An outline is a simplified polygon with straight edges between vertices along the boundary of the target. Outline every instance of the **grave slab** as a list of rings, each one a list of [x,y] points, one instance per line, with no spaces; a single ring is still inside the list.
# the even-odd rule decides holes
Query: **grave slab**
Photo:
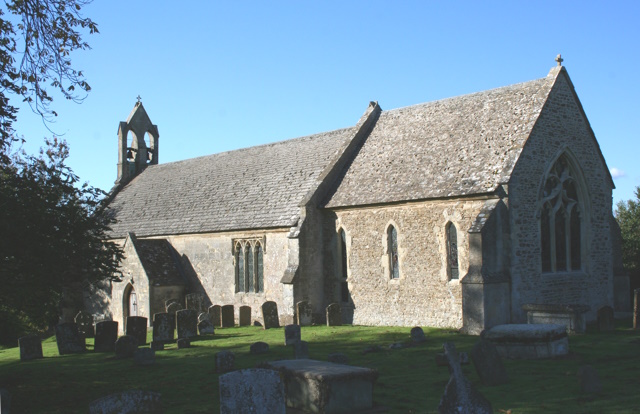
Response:
[[[573,334],[578,334],[585,333],[586,329],[586,324],[585,313],[591,308],[586,305],[567,305],[545,304],[526,304],[521,307],[527,314],[527,322],[530,324],[555,324],[564,325],[568,333]]]
[[[219,377],[220,404],[220,414],[250,413],[257,414],[285,414],[286,410],[284,384],[279,373],[273,370],[265,369],[247,369],[224,374]]]
[[[509,324],[496,326],[483,333],[483,338],[492,342],[495,346],[499,354],[503,358],[514,359],[534,359],[551,358],[568,354],[569,346],[566,325],[548,324]]]
[[[125,414],[148,413],[161,414],[163,411],[161,401],[161,394],[154,392],[138,390],[133,390],[109,395],[94,401],[89,405],[89,414]]]

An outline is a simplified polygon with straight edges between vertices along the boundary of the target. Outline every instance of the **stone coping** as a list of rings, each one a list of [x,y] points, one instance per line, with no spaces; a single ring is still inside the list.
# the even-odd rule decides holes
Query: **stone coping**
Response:
[[[521,308],[525,311],[537,311],[541,312],[562,313],[584,313],[590,310],[590,306],[586,305],[574,304],[524,304]]]
[[[265,363],[266,367],[286,372],[297,377],[312,379],[323,382],[336,379],[355,378],[360,378],[375,381],[379,374],[377,370],[373,369],[340,364],[309,359],[298,359],[294,360],[287,360],[273,361]]]
[[[530,342],[551,341],[567,337],[566,325],[550,324],[506,324],[495,326],[488,330],[483,332],[482,337],[495,343],[506,342]]]

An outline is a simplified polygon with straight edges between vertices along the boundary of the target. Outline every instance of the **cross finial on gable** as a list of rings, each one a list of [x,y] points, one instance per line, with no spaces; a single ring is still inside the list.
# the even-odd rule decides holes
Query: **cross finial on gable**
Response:
[[[556,58],[555,59],[555,60],[558,64],[558,66],[562,66],[562,61],[563,63],[564,59],[562,59],[561,54],[558,54]]]
[[[139,94],[136,99],[137,99],[137,103],[140,104],[141,102],[141,98]]]

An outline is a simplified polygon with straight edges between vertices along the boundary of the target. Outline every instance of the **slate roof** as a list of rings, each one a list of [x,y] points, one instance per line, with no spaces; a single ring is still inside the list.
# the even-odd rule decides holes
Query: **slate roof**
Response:
[[[146,272],[151,284],[155,286],[169,286],[184,285],[185,283],[170,244],[167,239],[148,239],[144,240],[136,239],[134,242],[138,256]]]
[[[299,204],[306,194],[318,185],[317,179],[327,165],[354,134],[353,127],[275,143],[181,161],[149,166],[116,194],[110,204],[118,221],[112,225],[111,238],[124,238],[129,231],[139,237],[159,235],[197,233],[256,228],[290,227],[296,225],[300,212]]]
[[[382,112],[371,133],[351,163],[347,165],[333,193],[326,197],[325,207],[339,207],[374,204],[486,193],[495,190],[499,184],[508,182],[513,168],[550,92],[556,77],[551,75],[545,78],[473,94]]]

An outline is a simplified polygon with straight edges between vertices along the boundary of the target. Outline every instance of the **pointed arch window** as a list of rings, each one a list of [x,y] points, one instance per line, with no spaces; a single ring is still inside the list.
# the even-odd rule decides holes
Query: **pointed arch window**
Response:
[[[457,231],[455,226],[453,223],[449,222],[446,227],[446,234],[447,256],[447,268],[450,280],[459,279],[459,269],[458,248]]]
[[[243,292],[260,293],[264,291],[264,273],[263,258],[264,252],[263,245],[264,241],[255,239],[234,240],[235,277],[236,292]]]
[[[349,294],[347,278],[348,278],[347,250],[346,235],[345,230],[341,228],[338,232],[338,243],[340,271],[341,286],[340,290],[341,298],[342,302],[349,302]]]
[[[389,257],[389,265],[390,275],[391,279],[399,279],[399,267],[398,244],[398,239],[397,232],[396,228],[392,225],[390,225],[387,231],[387,249]]]
[[[565,272],[578,271],[582,269],[582,236],[583,208],[580,201],[579,187],[576,180],[576,176],[565,156],[560,156],[545,178],[541,202],[540,221],[541,253],[542,272]]]

